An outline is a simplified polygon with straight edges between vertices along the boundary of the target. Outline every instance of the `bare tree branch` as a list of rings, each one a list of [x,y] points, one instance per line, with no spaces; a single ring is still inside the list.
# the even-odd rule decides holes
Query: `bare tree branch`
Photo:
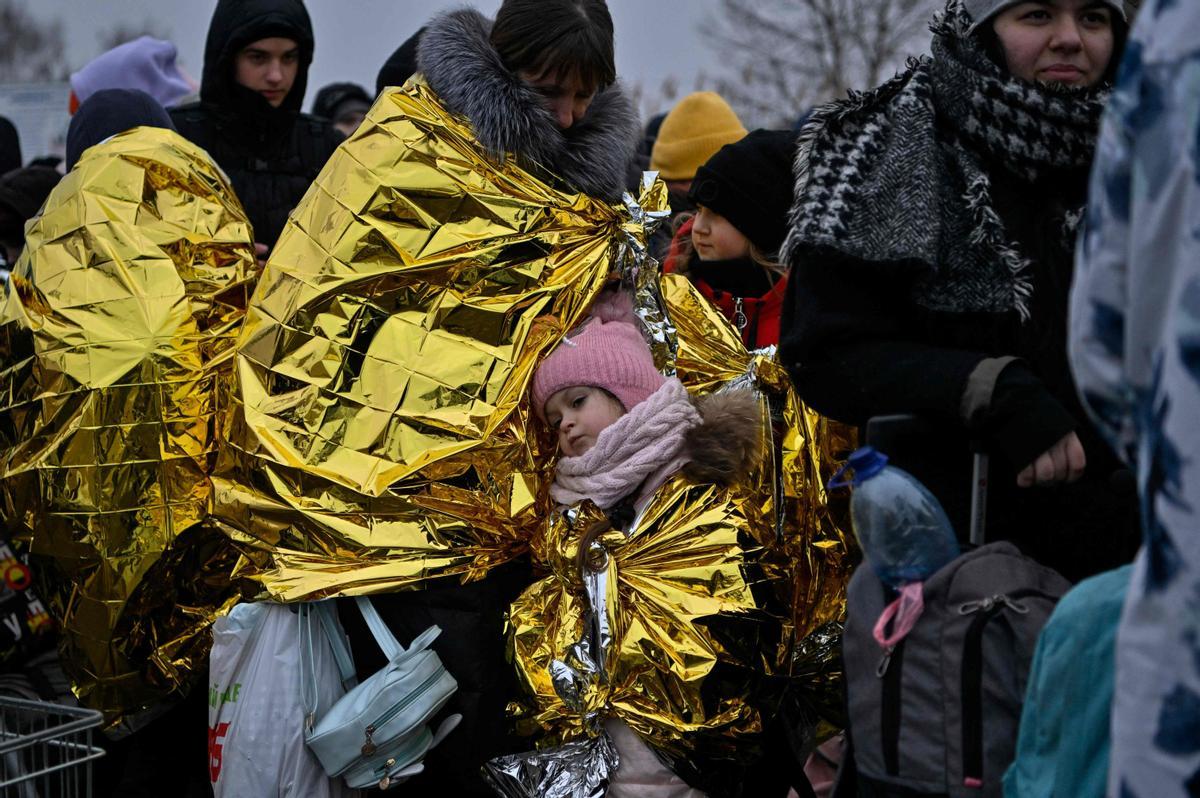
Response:
[[[144,35],[148,35],[160,39],[170,39],[166,33],[158,28],[157,22],[150,20],[141,20],[133,23],[119,23],[106,31],[96,34],[101,47],[101,51],[105,52],[120,45],[137,39]]]
[[[64,80],[70,72],[65,60],[63,30],[60,22],[45,23],[37,19],[26,10],[26,4],[15,0],[0,0],[0,82],[26,82]]]
[[[790,126],[801,113],[818,103],[846,95],[847,90],[872,88],[903,66],[905,57],[922,51],[928,44],[927,24],[939,2],[935,0],[720,0],[717,10],[703,32],[719,53],[727,72],[710,83],[728,99],[748,126]]]

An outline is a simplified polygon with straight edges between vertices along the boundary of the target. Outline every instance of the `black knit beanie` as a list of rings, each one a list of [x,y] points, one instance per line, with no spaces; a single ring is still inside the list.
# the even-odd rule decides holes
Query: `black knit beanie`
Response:
[[[71,170],[87,148],[100,143],[113,136],[135,127],[144,126],[175,130],[174,125],[169,115],[155,99],[143,91],[135,89],[104,89],[96,92],[83,102],[70,120],[66,140],[66,170]]]
[[[706,207],[726,218],[763,253],[774,254],[778,252],[786,235],[788,215],[793,199],[793,162],[797,138],[797,132],[758,129],[738,141],[724,146],[696,171],[688,197],[695,203]]]

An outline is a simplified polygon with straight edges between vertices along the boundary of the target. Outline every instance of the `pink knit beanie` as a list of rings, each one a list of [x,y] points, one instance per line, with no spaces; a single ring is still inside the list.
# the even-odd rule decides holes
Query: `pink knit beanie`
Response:
[[[650,349],[637,324],[628,294],[618,292],[605,297],[593,309],[590,319],[562,341],[536,371],[533,386],[533,400],[535,411],[543,419],[546,400],[564,388],[583,385],[602,388],[615,396],[628,411],[654,393],[666,382],[666,378],[656,369]]]

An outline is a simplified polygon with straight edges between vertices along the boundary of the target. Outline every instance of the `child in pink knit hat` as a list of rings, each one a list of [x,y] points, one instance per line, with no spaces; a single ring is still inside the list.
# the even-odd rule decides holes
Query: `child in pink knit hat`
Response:
[[[560,455],[551,494],[559,505],[570,505],[589,498],[609,513],[623,503],[627,512],[633,501],[651,493],[686,462],[685,439],[688,432],[702,421],[684,386],[676,378],[666,378],[657,370],[627,294],[611,291],[601,299],[586,322],[569,334],[542,364],[534,377],[533,404],[540,418],[557,434]]]
[[[636,513],[670,477],[682,470],[690,480],[726,484],[743,476],[757,449],[759,405],[747,390],[708,396],[697,407],[680,381],[658,372],[627,293],[609,293],[597,304],[588,320],[565,338],[539,368],[533,380],[533,404],[538,417],[556,432],[560,454],[550,495],[558,505],[573,505],[588,498],[606,512],[614,528],[627,530]],[[631,728],[622,721],[611,717],[605,725],[617,748],[621,763],[607,790],[609,798],[704,798],[661,761]]]

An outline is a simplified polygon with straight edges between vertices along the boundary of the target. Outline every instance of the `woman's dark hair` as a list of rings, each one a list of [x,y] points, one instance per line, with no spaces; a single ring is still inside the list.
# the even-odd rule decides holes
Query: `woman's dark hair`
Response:
[[[1114,12],[1110,12],[1113,37],[1113,52],[1101,79],[1102,84],[1112,85],[1116,79],[1129,31],[1129,26],[1126,20]],[[979,42],[984,53],[1003,70],[1007,71],[1007,62],[1003,46],[994,28],[993,20],[980,25],[973,35]]]
[[[573,74],[586,86],[601,90],[616,81],[613,38],[613,24],[605,0],[504,0],[495,18],[490,35],[491,41],[506,67],[513,72],[527,70],[539,76],[552,72],[558,80]]]

